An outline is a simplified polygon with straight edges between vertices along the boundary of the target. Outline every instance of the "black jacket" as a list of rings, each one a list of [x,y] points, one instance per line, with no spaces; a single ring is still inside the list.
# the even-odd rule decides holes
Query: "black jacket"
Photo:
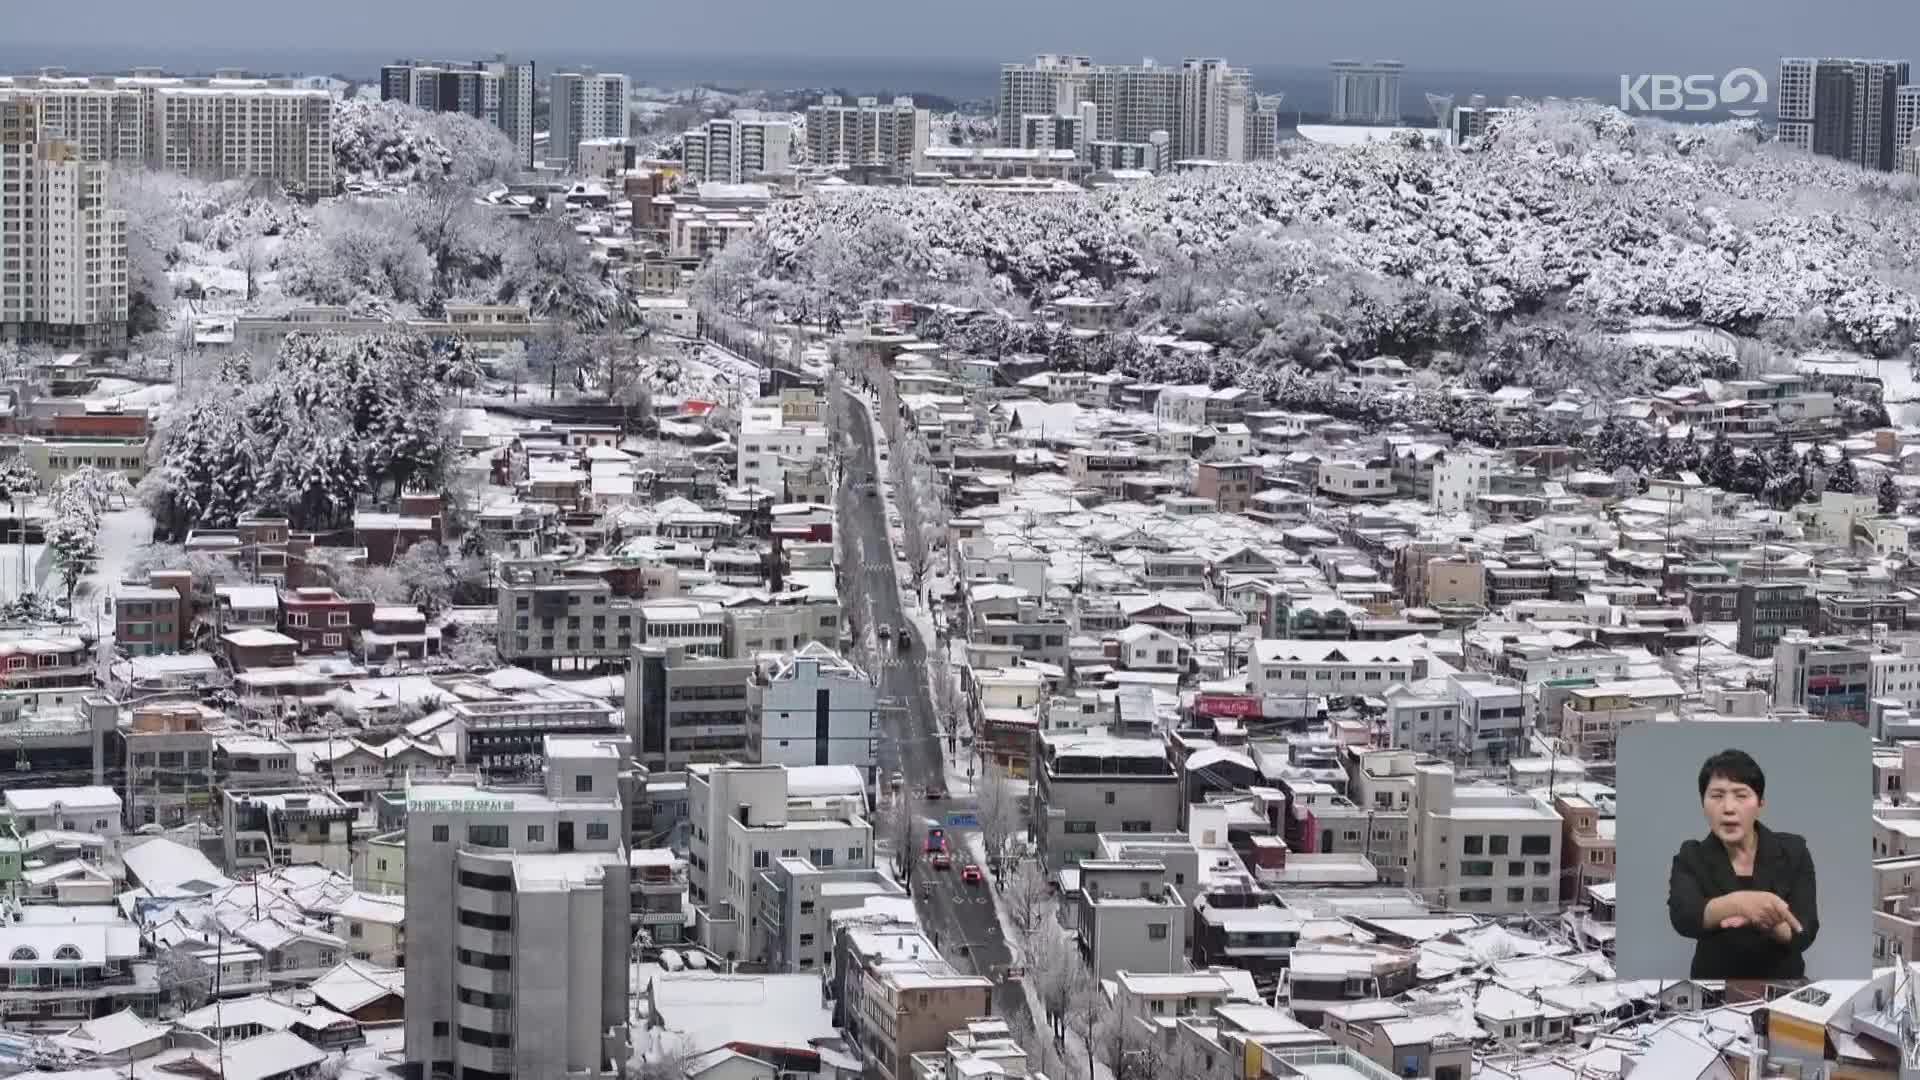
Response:
[[[1672,860],[1668,902],[1671,924],[1678,934],[1697,941],[1689,977],[1706,979],[1753,978],[1797,979],[1805,977],[1804,951],[1812,944],[1818,930],[1815,864],[1802,836],[1776,831],[1755,822],[1758,841],[1751,889],[1775,894],[1785,901],[1804,929],[1783,945],[1768,931],[1752,927],[1721,930],[1703,927],[1704,911],[1708,901],[1740,890],[1728,853],[1718,838],[1710,833],[1704,840],[1686,840]]]

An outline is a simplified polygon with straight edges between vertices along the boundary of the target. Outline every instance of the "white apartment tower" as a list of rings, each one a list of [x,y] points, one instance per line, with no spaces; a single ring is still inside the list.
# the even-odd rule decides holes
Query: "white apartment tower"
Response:
[[[1094,68],[1090,57],[1041,54],[1030,64],[1007,63],[1002,65],[998,103],[1000,136],[1003,146],[1017,146],[1022,117],[1030,115],[1065,115],[1073,113],[1078,102],[1090,96],[1089,88]]]
[[[527,1080],[573,1080],[623,1075],[627,1057],[631,887],[619,773],[622,754],[618,740],[547,737],[545,786],[497,788],[468,784],[414,785],[407,792],[405,1060],[418,1075]]]
[[[1142,147],[1155,143],[1155,132],[1167,132],[1173,159],[1201,158],[1224,161],[1247,161],[1273,156],[1278,115],[1269,103],[1254,94],[1250,72],[1217,58],[1188,58],[1177,68],[1148,59],[1137,65],[1093,65],[1087,57],[1041,55],[1029,64],[1003,64],[999,108],[1000,138],[1004,146],[1022,146],[1044,128],[1029,121],[1036,117],[1081,117],[1083,105],[1094,105],[1085,142],[1119,143]]]
[[[460,112],[483,120],[501,129],[515,148],[517,158],[523,167],[532,167],[533,139],[532,107],[535,89],[535,64],[531,61],[514,61],[499,53],[494,59],[469,62],[401,60],[381,68],[381,100],[395,100],[433,111]]]
[[[694,183],[708,182],[741,183],[756,177],[785,175],[792,172],[791,149],[794,129],[789,121],[763,117],[751,112],[740,112],[731,117],[710,119],[703,127],[683,133],[683,157],[687,178]]]
[[[556,73],[550,77],[548,159],[572,165],[579,142],[584,139],[628,137],[629,131],[628,117],[629,79],[625,75],[599,73],[588,67],[579,71]]]
[[[50,127],[69,128],[83,158],[117,164],[135,164],[218,179],[257,178],[276,181],[295,197],[314,198],[334,193],[334,162],[331,138],[332,98],[327,90],[299,88],[288,81],[232,77],[180,78],[146,73],[86,78],[47,75],[0,78],[0,97],[38,97],[40,114]]]
[[[1368,62],[1352,60],[1337,60],[1332,63],[1332,119],[1336,123],[1394,124],[1401,120],[1401,77],[1405,66],[1400,61],[1388,60]]]
[[[807,110],[806,130],[809,160],[812,164],[833,167],[878,167],[906,176],[924,170],[924,152],[931,134],[928,110],[916,107],[911,97],[897,97],[889,104],[882,104],[874,97],[862,97],[850,105],[837,96],[829,95]]]
[[[0,176],[7,178],[7,196],[0,200],[0,340],[30,340],[91,347],[106,346],[125,339],[129,305],[127,262],[127,214],[107,207],[107,166],[44,122],[44,100],[36,95],[11,95],[0,91]]]

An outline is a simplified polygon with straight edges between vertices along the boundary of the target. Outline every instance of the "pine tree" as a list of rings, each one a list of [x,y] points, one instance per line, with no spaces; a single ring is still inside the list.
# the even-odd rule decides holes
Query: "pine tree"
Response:
[[[1892,515],[1898,512],[1900,502],[1900,496],[1898,488],[1894,482],[1892,472],[1883,472],[1877,491],[1878,509],[1882,515]]]
[[[1843,449],[1839,460],[1827,478],[1827,490],[1842,493],[1856,493],[1859,487],[1859,478],[1855,467],[1848,454]]]
[[[1737,463],[1730,443],[1724,433],[1715,438],[1701,467],[1702,479],[1710,485],[1729,491],[1734,490],[1737,482]]]

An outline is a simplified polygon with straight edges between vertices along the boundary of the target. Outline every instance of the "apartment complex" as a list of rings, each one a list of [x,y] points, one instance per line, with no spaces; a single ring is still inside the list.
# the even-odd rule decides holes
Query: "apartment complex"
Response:
[[[786,120],[764,117],[751,112],[740,112],[731,117],[709,119],[704,126],[683,133],[683,156],[687,179],[696,184],[704,182],[741,183],[762,177],[783,175],[792,172],[791,147],[794,134],[792,124]]]
[[[1353,60],[1337,60],[1332,63],[1332,96],[1331,119],[1336,123],[1396,124],[1401,119],[1401,81],[1404,65],[1399,61],[1387,60],[1368,62]]]
[[[1778,141],[1824,156],[1849,161],[1866,168],[1889,172],[1900,163],[1899,150],[1907,144],[1912,130],[1899,128],[1900,88],[1910,83],[1910,64],[1905,61],[1852,58],[1782,58],[1778,94]]]
[[[82,158],[120,164],[143,163],[149,167],[217,179],[256,178],[276,181],[295,197],[316,198],[335,191],[333,146],[331,141],[332,99],[328,91],[298,87],[289,81],[232,77],[182,78],[141,72],[134,75],[75,78],[51,74],[0,79],[0,99],[37,99],[49,125],[73,123]]]
[[[624,138],[629,134],[627,105],[631,83],[626,75],[600,73],[588,67],[576,71],[555,73],[549,77],[549,135],[547,158],[570,168],[576,159],[580,142],[585,139]]]
[[[1272,155],[1277,129],[1277,112],[1253,92],[1251,73],[1217,58],[1187,58],[1176,68],[1147,60],[1138,65],[1095,65],[1089,57],[1044,54],[1025,64],[1003,64],[1000,81],[999,128],[1003,147],[1024,146],[1028,117],[1091,117],[1088,142],[1152,145],[1155,131],[1169,134],[1172,160],[1249,161]]]
[[[535,93],[535,64],[531,61],[514,61],[499,53],[492,61],[455,62],[400,60],[381,68],[381,98],[435,111],[463,113],[486,121],[502,130],[516,149],[516,157],[525,168],[533,165],[533,101]]]
[[[619,786],[620,750],[612,743],[589,739],[548,738],[543,787],[491,788],[456,784],[411,786],[406,797],[407,994],[405,1051],[407,1066],[423,1075],[498,1078],[616,1076],[625,1064],[631,891]]]
[[[1435,907],[1485,914],[1516,914],[1553,911],[1559,904],[1563,823],[1559,813],[1539,800],[1499,786],[1459,783],[1452,767],[1441,762],[1415,765],[1410,836],[1414,862],[1413,885]]]
[[[923,171],[930,131],[929,110],[916,107],[912,97],[897,97],[885,105],[873,97],[861,97],[850,105],[837,95],[826,95],[806,112],[806,135],[809,160],[812,164],[837,167],[874,167],[905,175]]]
[[[0,173],[6,194],[0,197],[0,340],[44,341],[66,346],[103,347],[124,339],[129,310],[126,213],[109,208],[106,196],[107,166],[100,157],[88,157],[82,144],[62,137],[58,109],[49,110],[46,97],[0,91]],[[118,142],[117,137],[96,130],[94,138]]]

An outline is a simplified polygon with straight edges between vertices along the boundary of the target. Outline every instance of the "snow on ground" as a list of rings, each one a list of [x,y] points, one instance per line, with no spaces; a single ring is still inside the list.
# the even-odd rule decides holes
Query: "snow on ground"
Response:
[[[449,410],[450,425],[456,433],[483,433],[490,436],[510,437],[518,433],[525,425],[525,421],[490,409],[479,407],[460,407]]]
[[[107,599],[116,593],[130,563],[141,548],[151,542],[155,523],[145,508],[134,505],[126,509],[110,510],[104,514],[98,539],[99,556],[92,571],[84,577],[75,592],[73,609],[76,617],[84,620],[98,613],[102,617],[101,632],[103,637],[112,637],[113,619],[104,609]]]
[[[364,1080],[370,1078],[389,1080],[404,1060],[404,1024],[364,1025],[362,1030],[367,1042],[330,1059],[342,1062],[338,1080]]]

